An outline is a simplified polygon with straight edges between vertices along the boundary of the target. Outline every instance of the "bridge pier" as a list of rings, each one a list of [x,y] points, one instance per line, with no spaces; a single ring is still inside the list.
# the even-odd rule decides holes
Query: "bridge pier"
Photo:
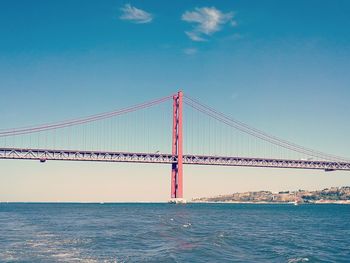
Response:
[[[183,132],[182,128],[183,120],[183,92],[179,91],[176,95],[173,96],[173,120],[172,143],[172,155],[177,157],[177,162],[172,164],[171,175],[171,196],[172,202],[179,203],[183,203]]]

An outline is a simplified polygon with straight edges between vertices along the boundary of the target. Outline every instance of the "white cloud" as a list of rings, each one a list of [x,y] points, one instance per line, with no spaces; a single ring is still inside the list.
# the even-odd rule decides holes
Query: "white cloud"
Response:
[[[231,94],[231,99],[234,100],[238,98],[238,94],[234,92],[234,93]]]
[[[185,32],[188,37],[194,41],[206,41],[205,39],[200,36],[197,32],[185,31],[187,32]]]
[[[185,50],[184,48],[184,53],[187,55],[193,55],[197,53],[199,51],[195,48],[186,48]]]
[[[125,4],[121,9],[121,10],[123,13],[120,17],[120,19],[124,20],[128,20],[132,22],[140,24],[152,22],[153,18],[152,14],[149,13],[143,10],[142,10],[130,5],[131,4]]]
[[[230,24],[232,27],[236,27],[238,25],[237,22],[238,21],[232,20],[231,20]]]
[[[188,35],[189,39],[190,38],[194,41],[205,41],[205,38],[202,36],[209,36],[216,32],[220,30],[222,25],[229,23],[232,27],[237,25],[236,21],[233,20],[234,16],[233,12],[224,13],[214,7],[203,7],[201,8],[197,8],[193,11],[186,11],[182,16],[182,20],[190,23],[194,23],[193,30],[184,32]]]

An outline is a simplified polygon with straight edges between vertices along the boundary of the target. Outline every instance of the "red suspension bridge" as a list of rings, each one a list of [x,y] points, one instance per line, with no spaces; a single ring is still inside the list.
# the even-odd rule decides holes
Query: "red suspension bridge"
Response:
[[[212,165],[302,169],[316,169],[328,171],[342,170],[350,171],[350,160],[345,158],[307,148],[276,137],[249,126],[187,96],[180,91],[176,94],[118,110],[65,121],[34,126],[9,129],[0,129],[0,159],[38,160],[42,162],[49,160],[76,161],[123,162],[138,163],[155,163],[171,165],[171,198],[183,199],[183,165]],[[184,106],[186,106],[186,118],[184,118]],[[168,103],[172,100],[172,111]]]

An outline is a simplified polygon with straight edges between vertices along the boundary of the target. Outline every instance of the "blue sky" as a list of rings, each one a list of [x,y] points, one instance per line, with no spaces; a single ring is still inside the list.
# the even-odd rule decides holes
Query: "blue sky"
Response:
[[[255,127],[305,146],[344,156],[350,157],[349,125],[350,71],[350,1],[252,1],[118,1],[5,1],[0,1],[0,101],[1,107],[0,128],[9,128],[37,123],[67,119],[110,110],[170,94],[180,89],[190,96]],[[8,173],[19,174],[21,170],[14,172],[11,167],[16,164],[2,161]],[[335,184],[350,182],[343,174]],[[217,192],[228,190],[218,187]],[[161,195],[153,198],[165,199]],[[23,171],[29,167],[23,164]],[[210,194],[204,191],[200,194]]]

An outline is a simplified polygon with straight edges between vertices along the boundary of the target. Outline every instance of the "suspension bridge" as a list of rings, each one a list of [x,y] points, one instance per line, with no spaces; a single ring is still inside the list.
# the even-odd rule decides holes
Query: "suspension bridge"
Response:
[[[33,160],[44,162],[51,160],[72,161],[148,163],[166,164],[171,166],[171,198],[175,200],[183,200],[183,165],[210,165],[300,169],[315,169],[327,171],[334,171],[339,170],[350,171],[350,159],[310,149],[276,137],[249,126],[202,103],[190,97],[186,96],[181,91],[175,94],[117,110],[64,121],[39,125],[7,129],[0,129],[0,159]]]

